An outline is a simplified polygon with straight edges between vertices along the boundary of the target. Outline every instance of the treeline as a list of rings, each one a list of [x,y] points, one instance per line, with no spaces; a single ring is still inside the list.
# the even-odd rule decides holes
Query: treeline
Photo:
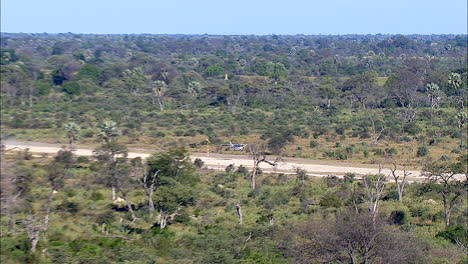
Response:
[[[428,84],[438,85],[432,99],[439,97],[442,103],[454,105],[450,97],[463,95],[460,87],[466,86],[466,35],[400,36],[381,35],[369,36],[352,35],[346,36],[199,36],[133,35],[17,34],[3,33],[1,58],[2,70],[2,98],[10,105],[32,105],[40,99],[55,94],[70,97],[100,93],[122,97],[126,95],[147,97],[146,104],[157,104],[162,110],[167,103],[174,107],[220,105],[235,107],[246,105],[268,104],[272,105],[297,103],[318,105],[324,107],[348,107],[360,105],[364,107],[406,107],[427,106],[435,102],[428,97]]]

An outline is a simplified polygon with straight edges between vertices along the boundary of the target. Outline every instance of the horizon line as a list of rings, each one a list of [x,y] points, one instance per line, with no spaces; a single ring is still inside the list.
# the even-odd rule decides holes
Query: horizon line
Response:
[[[263,34],[248,33],[242,34],[230,34],[208,33],[87,33],[65,32],[8,32],[0,31],[0,34],[23,34],[46,35],[150,35],[179,36],[183,35],[188,36],[347,36],[351,35],[366,36],[393,36],[397,35],[408,36],[420,35],[421,36],[444,35],[468,35],[468,33],[406,33],[342,33],[338,34],[334,33],[327,33],[329,34],[322,33],[310,34],[306,33],[288,34],[279,34],[275,33]]]

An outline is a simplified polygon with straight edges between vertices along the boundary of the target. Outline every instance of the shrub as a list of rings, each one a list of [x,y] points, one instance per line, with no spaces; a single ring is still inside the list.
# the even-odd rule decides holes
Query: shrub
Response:
[[[112,211],[104,211],[96,217],[96,222],[99,224],[104,224],[102,223],[110,224],[115,221],[115,217]]]
[[[397,154],[397,152],[396,148],[392,147],[390,148],[386,148],[385,151],[388,155],[392,155]]]
[[[236,173],[241,174],[247,176],[249,173],[248,169],[245,167],[241,165],[240,165],[236,171]]]
[[[154,136],[157,137],[164,137],[167,135],[163,132],[159,131],[157,132],[156,132]]]
[[[427,146],[420,146],[419,148],[418,146],[417,153],[417,157],[423,157],[428,155],[429,154],[429,150]]]
[[[83,138],[92,138],[94,135],[94,131],[91,129],[86,129],[81,131],[83,132],[81,133]]]
[[[311,149],[312,148],[315,148],[319,146],[319,143],[316,141],[311,141],[309,145]]]
[[[323,196],[319,202],[320,206],[327,207],[333,207],[337,208],[342,206],[342,202],[341,199],[334,194],[328,194],[324,196]]]
[[[383,197],[383,200],[398,200],[399,198],[398,191],[394,189],[390,191]]]
[[[80,156],[77,158],[77,162],[80,163],[87,163],[91,160],[87,157],[85,156]]]
[[[204,163],[200,158],[196,158],[194,161],[194,165],[199,168],[203,167]]]
[[[400,210],[394,210],[390,215],[389,219],[390,223],[398,225],[402,225],[408,223],[408,214],[406,211]]]
[[[384,150],[378,148],[373,150],[374,154],[380,156],[384,156],[385,153]]]
[[[452,159],[450,157],[446,155],[442,155],[440,158],[441,161],[448,161]]]
[[[76,214],[79,210],[80,212],[80,207],[78,203],[71,201],[66,200],[57,206],[57,208],[59,211],[63,211],[68,212],[72,214]]]
[[[231,172],[235,170],[235,166],[233,164],[231,164],[229,165],[225,168],[226,173],[227,172]]]
[[[104,195],[100,192],[96,191],[92,193],[91,192],[90,199],[90,200],[97,201],[103,200],[104,199]]]
[[[442,237],[456,244],[458,242],[463,244],[466,245],[468,244],[468,229],[462,226],[454,226],[456,227],[452,227],[440,232],[435,236],[440,237]]]

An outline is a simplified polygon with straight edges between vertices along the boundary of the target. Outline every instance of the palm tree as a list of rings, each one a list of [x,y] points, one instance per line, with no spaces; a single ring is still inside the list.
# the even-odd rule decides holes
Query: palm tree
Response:
[[[438,85],[434,83],[429,83],[424,87],[426,88],[427,96],[428,96],[430,100],[431,108],[437,108],[439,104],[440,97],[439,95],[440,89],[439,85]]]
[[[80,128],[76,123],[72,122],[71,122],[67,124],[66,124],[64,128],[66,132],[66,137],[68,138],[68,142],[70,150],[73,151],[74,149],[74,143],[80,140]]]
[[[108,143],[116,139],[121,136],[121,132],[118,130],[117,125],[114,121],[106,121],[104,122],[99,124],[98,127],[98,137],[102,140],[103,140],[107,143]]]
[[[111,183],[112,191],[112,200],[114,201],[116,198],[116,189],[115,180],[117,176],[117,169],[118,161],[117,156],[122,155],[125,157],[127,155],[127,151],[125,146],[118,144],[117,140],[121,135],[121,133],[117,127],[117,124],[113,121],[107,121],[98,125],[98,137],[105,143],[94,151],[96,156],[100,159],[108,163],[109,168],[109,178]]]
[[[460,74],[452,72],[451,74],[450,72],[448,79],[448,83],[451,88],[453,88],[454,91],[453,91],[456,96],[458,103],[460,103],[462,110],[464,107],[464,102],[466,98],[465,99],[466,88],[462,87],[462,79]]]

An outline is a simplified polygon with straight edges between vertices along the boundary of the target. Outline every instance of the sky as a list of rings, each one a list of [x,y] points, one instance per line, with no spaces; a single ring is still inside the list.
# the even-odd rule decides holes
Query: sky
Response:
[[[1,0],[1,31],[15,33],[64,33],[115,34],[211,34],[218,35],[247,34],[266,35],[270,34],[287,35],[306,34],[304,35],[380,34],[467,34],[467,0],[289,0],[163,0]]]

